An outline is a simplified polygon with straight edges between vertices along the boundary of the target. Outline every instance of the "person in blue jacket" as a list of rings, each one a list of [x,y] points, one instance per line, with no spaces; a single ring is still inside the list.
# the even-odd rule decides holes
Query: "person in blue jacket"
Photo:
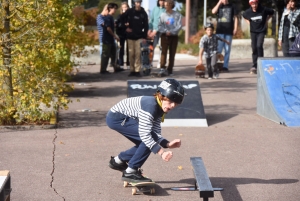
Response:
[[[164,0],[158,0],[157,2],[157,6],[152,9],[154,10],[152,10],[149,22],[149,29],[148,34],[149,38],[153,39],[153,51],[157,45],[158,43],[161,51],[161,47],[159,43],[160,39],[160,32],[158,32],[158,25],[160,17],[161,14],[167,10],[164,7]],[[158,67],[160,67],[160,56],[159,54],[158,61]],[[152,60],[153,62],[153,57]],[[154,54],[153,55],[154,57]]]

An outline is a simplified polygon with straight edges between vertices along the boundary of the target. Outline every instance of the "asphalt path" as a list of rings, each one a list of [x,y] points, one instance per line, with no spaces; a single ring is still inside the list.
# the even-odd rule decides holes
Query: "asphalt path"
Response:
[[[300,133],[299,128],[288,128],[273,122],[256,114],[256,93],[257,79],[255,75],[250,75],[251,59],[230,60],[230,73],[221,73],[220,78],[211,80],[194,77],[194,67],[197,62],[197,58],[192,56],[177,54],[176,58],[173,78],[181,80],[195,80],[199,81],[208,127],[203,128],[187,127],[164,127],[162,133],[164,137],[170,140],[177,138],[182,139],[182,148],[173,150],[174,156],[170,162],[164,162],[159,156],[152,154],[143,167],[144,173],[156,182],[156,194],[131,196],[131,188],[124,188],[121,179],[121,173],[110,169],[108,165],[109,158],[132,146],[131,142],[106,126],[105,116],[110,107],[127,96],[127,83],[129,70],[104,76],[99,74],[100,66],[92,57],[86,60],[79,66],[73,68],[79,71],[73,75],[69,83],[74,85],[74,91],[68,95],[73,102],[69,104],[69,110],[59,110],[59,122],[57,128],[49,129],[35,128],[19,130],[0,128],[0,170],[9,170],[11,175],[11,200],[22,201],[57,201],[61,200],[74,201],[83,200],[88,201],[109,200],[113,201],[126,200],[162,201],[167,200],[200,200],[199,192],[193,191],[172,191],[171,187],[190,187],[194,185],[194,180],[190,161],[190,157],[201,156],[203,160],[213,186],[224,188],[223,192],[215,192],[215,197],[209,200],[222,201],[260,201],[281,200],[298,201],[300,196],[300,159],[299,155]],[[141,77],[143,78],[129,78],[143,80],[147,79],[164,80],[162,78]],[[113,73],[112,68],[107,69]]]

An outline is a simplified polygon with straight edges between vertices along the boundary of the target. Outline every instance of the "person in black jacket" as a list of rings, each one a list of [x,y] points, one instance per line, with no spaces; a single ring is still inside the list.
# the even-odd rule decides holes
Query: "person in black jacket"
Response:
[[[252,48],[252,55],[253,65],[251,69],[250,68],[250,73],[252,73],[256,74],[257,66],[257,61],[258,57],[263,57],[264,55],[263,45],[266,32],[267,32],[267,23],[274,13],[274,10],[264,7],[259,4],[258,0],[249,0],[250,8],[246,10],[243,14],[243,16],[250,25],[251,42]]]
[[[120,49],[118,57],[118,63],[122,68],[124,65],[124,60],[125,42],[127,38],[126,35],[126,30],[124,14],[129,7],[128,3],[126,2],[122,2],[120,9],[120,14],[117,18],[115,22],[116,24],[116,32],[120,39]],[[126,54],[126,62],[127,68],[129,65],[129,56],[128,45],[127,43]]]
[[[124,14],[124,16],[126,20],[126,24],[127,28],[126,30],[127,42],[129,49],[130,73],[129,76],[134,76],[141,77],[140,71],[141,67],[141,52],[140,43],[142,42],[146,42],[148,30],[148,16],[144,9],[141,5],[142,0],[134,0],[135,4],[136,5],[132,8],[128,9]],[[140,40],[143,39],[143,41]]]

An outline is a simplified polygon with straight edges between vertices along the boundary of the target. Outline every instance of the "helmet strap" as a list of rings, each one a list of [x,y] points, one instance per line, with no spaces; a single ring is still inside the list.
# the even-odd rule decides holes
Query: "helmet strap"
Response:
[[[162,102],[158,97],[157,95],[156,98],[156,99],[160,107],[162,108]],[[164,118],[166,113],[163,113],[162,117],[161,122],[164,122]]]

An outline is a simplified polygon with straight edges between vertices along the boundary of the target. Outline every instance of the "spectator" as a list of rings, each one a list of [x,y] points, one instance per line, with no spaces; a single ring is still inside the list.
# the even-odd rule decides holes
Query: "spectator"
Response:
[[[200,50],[199,53],[199,60],[198,65],[202,65],[204,63],[202,62],[203,52],[206,59],[206,64],[208,71],[208,79],[212,79],[212,77],[216,80],[219,76],[219,70],[216,64],[217,62],[217,52],[218,40],[220,40],[225,43],[229,45],[230,45],[230,42],[224,39],[219,37],[219,35],[214,34],[214,28],[213,24],[210,23],[205,26],[205,30],[206,34],[201,39],[199,45]]]
[[[284,57],[288,57],[292,55],[289,54],[289,50],[295,40],[295,38],[299,32],[299,29],[293,24],[300,13],[300,9],[296,9],[296,0],[286,0],[286,8],[283,13],[282,16],[280,23],[278,39],[278,45],[282,47],[283,55]]]
[[[116,47],[115,38],[118,42],[120,40],[119,39],[117,35],[115,35],[114,30],[114,20],[112,16],[115,12],[118,7],[118,5],[114,3],[109,3],[107,7],[108,11],[108,15],[104,18],[103,33],[102,41],[103,45],[102,53],[101,58],[101,68],[100,73],[103,74],[109,74],[109,70],[108,72],[107,69],[109,59],[110,57],[113,63],[114,72],[119,72],[124,70],[119,67],[116,63]]]
[[[182,103],[184,96],[184,89],[180,82],[174,79],[166,79],[159,84],[157,91],[154,96],[145,96],[133,97],[122,100],[111,108],[107,114],[106,121],[108,127],[116,131],[134,143],[133,147],[120,153],[119,155],[110,159],[109,164],[110,168],[123,172],[122,179],[123,181],[134,182],[151,182],[152,180],[143,176],[141,169],[142,166],[150,155],[152,153],[160,155],[164,161],[169,161],[172,157],[172,151],[165,151],[166,148],[179,148],[181,145],[181,139],[175,139],[170,142],[163,137],[161,133],[161,124],[164,120],[164,115],[171,110]]]
[[[160,52],[161,54],[160,36],[161,35],[159,31],[158,33],[158,26],[159,20],[161,13],[165,12],[164,4],[164,0],[158,0],[157,2],[157,6],[152,10],[151,15],[149,22],[149,29],[148,34],[149,38],[153,39],[153,50],[155,50],[155,46],[156,48],[157,44],[159,44]],[[160,56],[161,56],[160,54],[158,60],[158,65],[156,66],[160,67]],[[153,60],[154,55],[153,53],[152,62]]]
[[[161,77],[169,75],[172,76],[173,74],[173,70],[176,51],[178,43],[178,33],[182,27],[182,22],[181,24],[182,17],[180,13],[176,11],[172,10],[175,6],[174,0],[165,0],[164,7],[165,5],[166,12],[165,12],[161,14],[158,26],[158,30],[161,34],[161,43],[162,49],[160,65],[161,68],[159,73]],[[166,63],[167,53],[169,49],[169,58],[168,67],[166,67]]]
[[[101,58],[102,52],[102,45],[103,31],[104,19],[108,14],[107,4],[106,4],[103,9],[101,13],[97,16],[97,27],[99,35],[99,42],[100,46],[99,50],[100,54],[100,58]]]
[[[129,7],[128,3],[126,2],[122,2],[120,9],[120,14],[117,18],[116,23],[116,32],[120,39],[120,49],[118,57],[118,62],[119,66],[123,68],[124,64],[124,60],[125,44],[126,38],[127,40],[126,34],[126,30],[124,14]],[[128,43],[126,46],[126,62],[127,68],[129,65],[129,58]]]
[[[141,50],[140,45],[141,41],[146,42],[148,30],[148,16],[144,9],[141,5],[142,0],[134,0],[135,5],[134,7],[127,10],[124,14],[125,20],[126,18],[126,22],[127,30],[126,28],[127,37],[127,41],[129,49],[130,72],[131,73],[127,76],[134,76],[141,77],[140,71],[141,69]]]
[[[257,61],[258,57],[263,57],[264,55],[263,45],[264,41],[265,35],[267,32],[267,23],[274,13],[272,9],[261,6],[258,0],[249,0],[250,8],[246,10],[243,14],[243,16],[246,20],[248,24],[250,24],[251,43],[252,49],[252,59],[253,65],[251,69],[250,68],[250,73],[256,74],[257,70]]]
[[[230,4],[228,0],[219,0],[219,1],[216,6],[212,9],[212,13],[217,15],[217,26],[216,33],[219,37],[224,39],[230,42],[230,44],[225,43],[219,39],[218,44],[218,53],[222,53],[222,52],[224,48],[224,60],[222,72],[228,72],[228,70],[231,48],[232,39],[234,35],[235,35],[237,31],[238,23],[237,12],[234,4]]]

